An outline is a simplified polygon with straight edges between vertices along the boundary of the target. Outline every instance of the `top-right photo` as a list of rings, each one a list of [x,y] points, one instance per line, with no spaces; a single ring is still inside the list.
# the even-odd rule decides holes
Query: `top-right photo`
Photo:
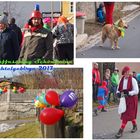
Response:
[[[140,58],[140,6],[140,2],[77,2],[76,5],[76,57],[79,58]]]

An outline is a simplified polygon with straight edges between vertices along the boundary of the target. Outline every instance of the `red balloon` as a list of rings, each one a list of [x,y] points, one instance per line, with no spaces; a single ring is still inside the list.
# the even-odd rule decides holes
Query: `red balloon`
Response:
[[[60,105],[60,101],[59,96],[57,92],[52,90],[49,90],[46,94],[46,96],[45,97],[47,102],[52,105],[59,106]]]
[[[18,90],[20,93],[24,93],[25,91],[25,89],[21,87],[20,86]]]
[[[56,123],[63,117],[64,113],[64,111],[59,109],[53,108],[45,108],[45,109],[41,111],[40,116],[40,121],[44,124],[48,125],[52,125]]]

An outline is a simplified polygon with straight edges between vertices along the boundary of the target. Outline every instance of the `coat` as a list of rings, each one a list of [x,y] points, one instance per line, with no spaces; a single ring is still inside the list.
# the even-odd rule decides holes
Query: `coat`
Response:
[[[11,24],[10,23],[9,28],[15,32],[17,34],[18,38],[19,45],[21,45],[22,41],[22,33],[20,28],[15,24]]]
[[[43,28],[42,28],[40,29],[39,29],[31,33],[32,32],[28,29],[25,30],[24,35],[23,45],[22,48],[19,58],[20,61],[27,61],[29,60],[33,62],[37,60],[38,59],[48,60],[52,60],[53,56],[53,40],[52,33],[49,31]]]
[[[12,30],[8,28],[7,28],[2,32],[0,32],[0,60],[9,60],[7,61],[17,60],[19,56],[20,51],[20,47],[18,41],[17,35]]]

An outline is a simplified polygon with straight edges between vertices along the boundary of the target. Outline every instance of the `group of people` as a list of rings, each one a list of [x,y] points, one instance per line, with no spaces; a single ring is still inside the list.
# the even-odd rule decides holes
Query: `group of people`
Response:
[[[115,68],[113,73],[112,74],[111,79],[114,93],[117,98],[125,97],[126,103],[126,111],[122,113],[120,119],[122,120],[120,128],[118,132],[115,136],[117,138],[123,137],[122,136],[122,135],[128,121],[131,121],[133,126],[131,133],[135,133],[137,130],[137,123],[136,123],[138,104],[138,95],[139,91],[138,82],[136,78],[136,72],[131,73],[131,70],[129,66],[125,66],[122,70],[122,76],[120,79],[118,76],[119,69]],[[108,84],[110,80],[110,70],[107,69],[105,73],[105,77],[100,87],[100,74],[97,63],[94,63],[93,72],[92,70],[93,80],[93,101],[94,101],[98,100],[99,104],[95,110],[94,111],[96,115],[98,115],[97,111],[101,109],[102,112],[106,112],[105,108],[104,110],[106,104],[107,104],[109,96],[109,89],[110,91]]]
[[[99,7],[97,9],[96,14],[97,20],[99,23],[106,24],[113,24],[113,16],[114,6],[114,2],[103,2],[105,3],[100,3]],[[104,10],[104,6],[105,8],[105,13]]]
[[[8,24],[8,17],[9,16],[4,13],[0,15],[0,60],[13,61],[26,62],[31,61],[33,65],[38,60],[45,60],[47,65],[47,61],[51,63],[54,59],[68,61],[73,61],[73,54],[74,32],[74,27],[64,15],[60,16],[57,21],[54,28],[52,30],[48,25],[47,27],[45,22],[44,24],[43,21],[42,15],[39,9],[39,6],[36,6],[34,11],[32,13],[30,18],[22,30],[15,24],[15,18],[12,18]],[[54,51],[56,56],[54,58]],[[56,42],[54,47],[54,42]]]

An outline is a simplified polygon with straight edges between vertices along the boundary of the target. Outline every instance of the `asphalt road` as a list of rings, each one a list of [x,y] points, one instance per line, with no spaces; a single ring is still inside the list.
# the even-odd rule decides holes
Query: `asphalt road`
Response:
[[[115,135],[118,131],[120,127],[121,122],[120,117],[118,114],[117,109],[118,109],[117,107],[115,108],[109,109],[108,112],[99,112],[98,116],[95,116],[93,112],[93,139],[115,139]],[[132,126],[131,122],[128,122],[128,123],[125,129],[123,134],[122,139],[140,139],[140,116],[139,118],[140,114],[140,102],[139,104],[137,118],[138,131],[136,133],[132,133],[130,132],[132,128]]]
[[[87,49],[77,51],[76,57],[79,58],[140,58],[140,15],[139,15],[130,22],[128,24],[129,26],[127,30],[124,38],[120,38],[119,43],[120,50],[111,50],[110,43],[108,39],[104,44],[104,47],[99,47],[100,42],[94,46],[92,46]]]

